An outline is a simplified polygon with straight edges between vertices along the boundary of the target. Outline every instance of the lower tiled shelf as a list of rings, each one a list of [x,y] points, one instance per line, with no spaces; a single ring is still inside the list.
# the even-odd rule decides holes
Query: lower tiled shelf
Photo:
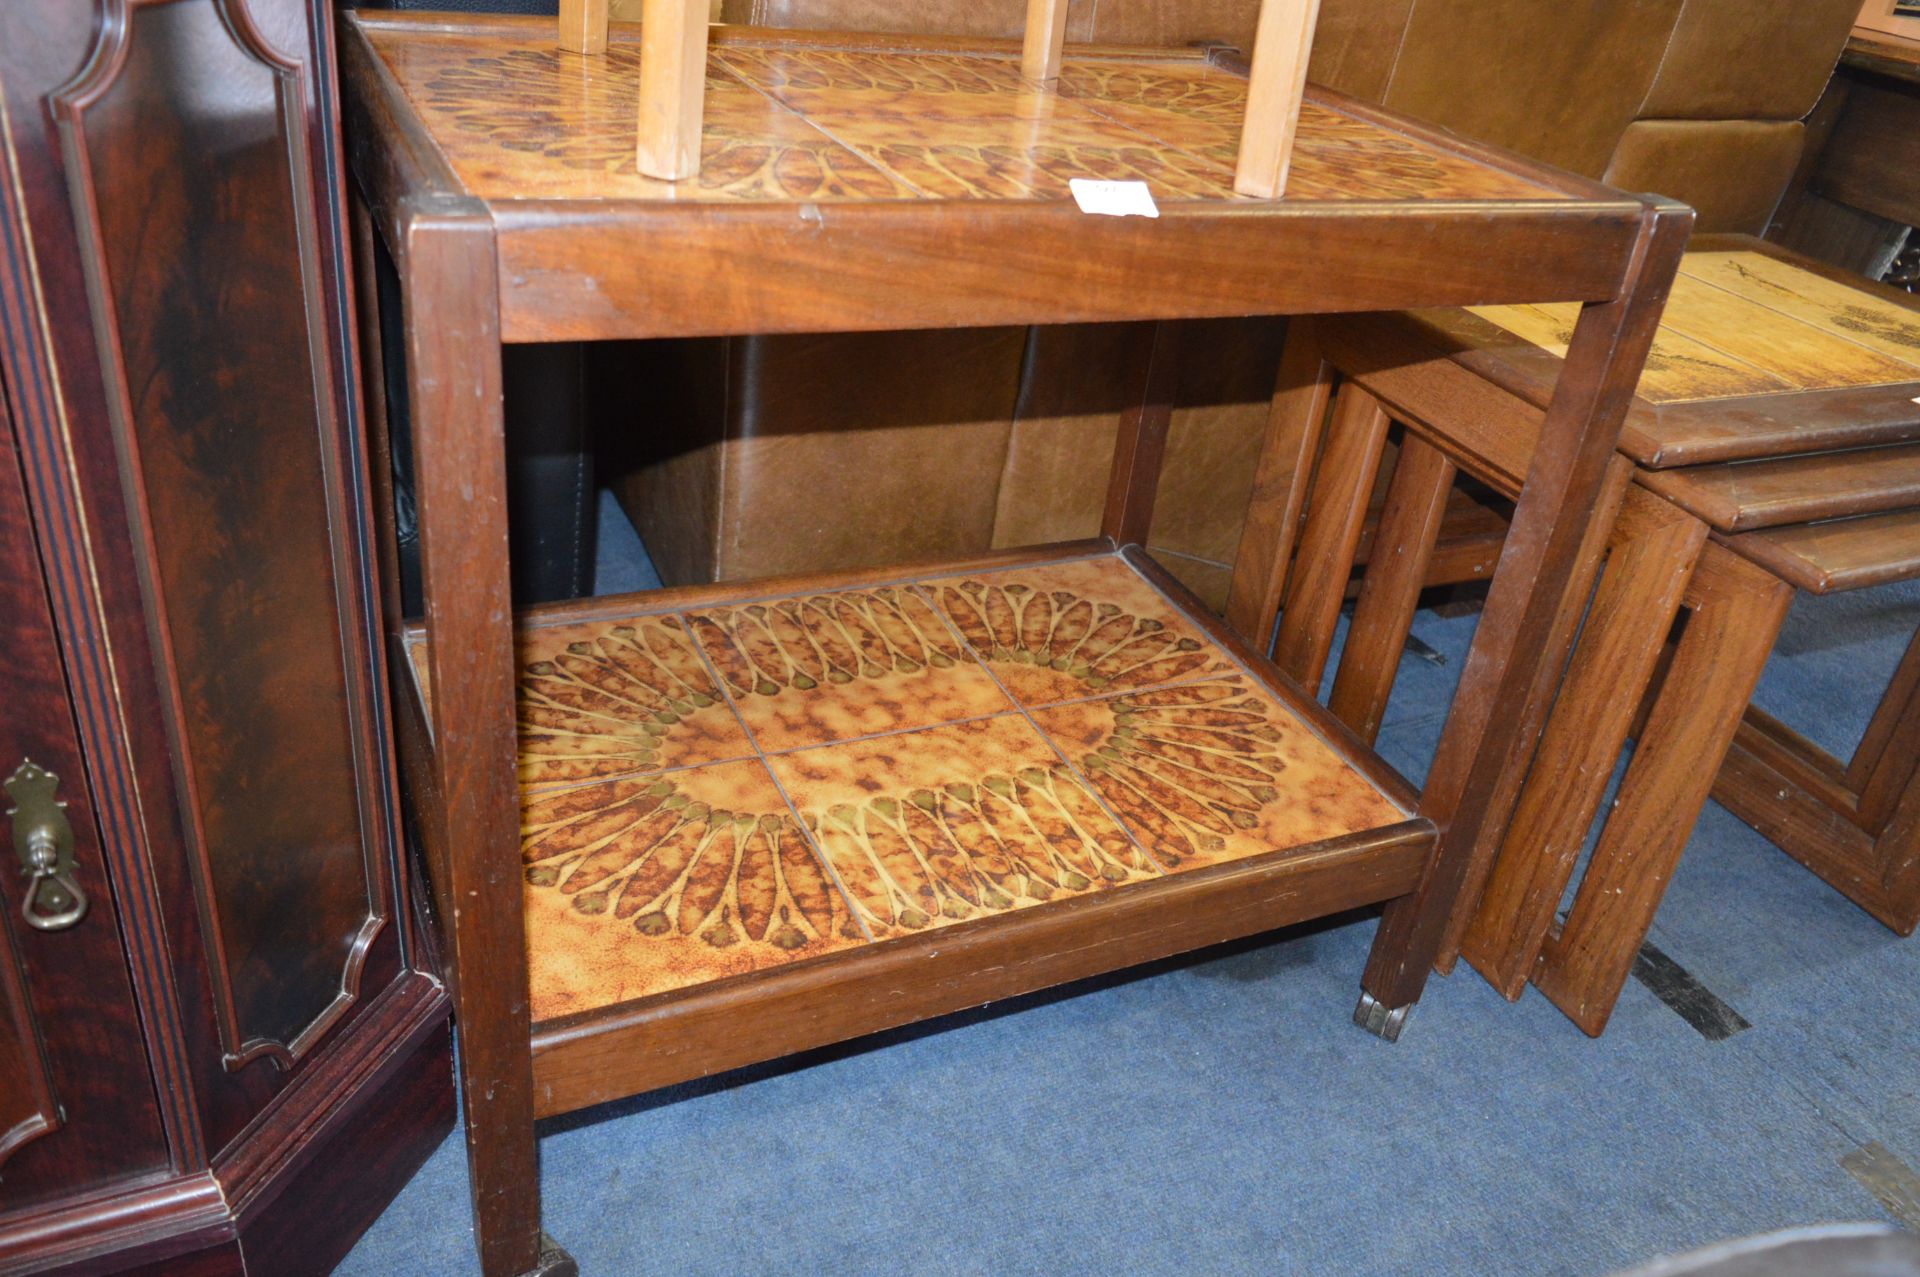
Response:
[[[1073,902],[1073,916],[1152,887],[1172,902],[1168,881],[1237,865],[1263,872],[1304,850],[1377,842],[1396,850],[1430,837],[1391,775],[1252,660],[1214,639],[1152,565],[1109,554],[718,600],[713,590],[633,596],[622,615],[600,600],[525,613],[518,628],[522,842],[533,1018],[539,1026],[632,1016],[698,988],[807,967],[856,972],[863,956],[952,929],[970,934]],[[414,640],[411,663],[426,701],[424,639]]]

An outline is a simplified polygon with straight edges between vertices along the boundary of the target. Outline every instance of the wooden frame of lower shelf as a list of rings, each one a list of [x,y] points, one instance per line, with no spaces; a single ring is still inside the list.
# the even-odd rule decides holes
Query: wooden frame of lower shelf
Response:
[[[1400,896],[1414,889],[1437,832],[1429,821],[1417,819],[1371,832],[1090,896],[1079,896],[823,958],[535,1026],[532,1040],[536,1113],[549,1116],[1035,991]]]
[[[1414,889],[1438,831],[1430,820],[1414,819],[1091,895],[1079,896],[532,1024],[535,1114],[545,1118],[581,1108],[1401,896]],[[1013,568],[1112,554],[1142,573],[1280,702],[1386,796],[1409,810],[1418,805],[1418,792],[1330,715],[1249,648],[1144,551],[1100,538],[888,569],[809,574],[588,599],[529,609],[520,619],[527,629],[672,611],[716,602],[879,585],[931,575]],[[407,755],[421,765],[432,762],[430,705],[416,680],[403,675],[400,716]],[[423,627],[408,626],[393,653],[394,670],[415,668],[405,649],[425,639]]]

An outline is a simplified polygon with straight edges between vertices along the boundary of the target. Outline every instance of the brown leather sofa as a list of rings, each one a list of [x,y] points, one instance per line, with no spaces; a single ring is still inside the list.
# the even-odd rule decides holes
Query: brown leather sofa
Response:
[[[1122,333],[1099,327],[745,338],[597,351],[599,411],[616,420],[646,413],[646,430],[608,429],[605,437],[644,435],[653,443],[609,460],[622,498],[669,582],[712,580],[894,561],[1088,535],[1095,530],[1124,374]],[[1702,230],[1762,231],[1801,154],[1802,124],[1838,58],[1858,0],[1324,0],[1310,75],[1318,82],[1625,187],[1669,194],[1697,205]],[[1271,320],[1196,325],[1183,345],[1180,391],[1151,542],[1167,564],[1216,606],[1224,600],[1284,325]],[[1025,0],[943,0],[903,5],[879,0],[722,0],[727,20],[796,27],[1018,35]],[[1069,40],[1161,44],[1249,41],[1256,0],[1073,0]]]

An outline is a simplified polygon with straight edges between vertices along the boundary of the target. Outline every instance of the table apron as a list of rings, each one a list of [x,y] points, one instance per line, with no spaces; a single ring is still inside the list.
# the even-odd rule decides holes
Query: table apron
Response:
[[[1618,295],[1645,209],[1636,203],[1569,209],[1563,204],[1460,205],[1409,213],[1398,208],[1196,210],[1167,205],[1158,219],[1088,217],[1067,206],[1002,205],[928,213],[901,206],[670,209],[650,218],[560,205],[532,205],[518,213],[495,206],[503,340],[517,342],[855,331],[1343,312],[1533,301],[1603,301]]]

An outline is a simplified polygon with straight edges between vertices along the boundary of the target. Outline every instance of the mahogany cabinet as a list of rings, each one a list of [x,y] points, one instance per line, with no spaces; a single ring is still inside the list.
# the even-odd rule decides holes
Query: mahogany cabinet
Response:
[[[0,0],[0,780],[8,780],[0,878],[0,1272],[308,1273],[328,1271],[452,1126],[446,993],[424,957],[406,874],[370,559],[349,274],[345,263],[331,12],[315,0]]]

